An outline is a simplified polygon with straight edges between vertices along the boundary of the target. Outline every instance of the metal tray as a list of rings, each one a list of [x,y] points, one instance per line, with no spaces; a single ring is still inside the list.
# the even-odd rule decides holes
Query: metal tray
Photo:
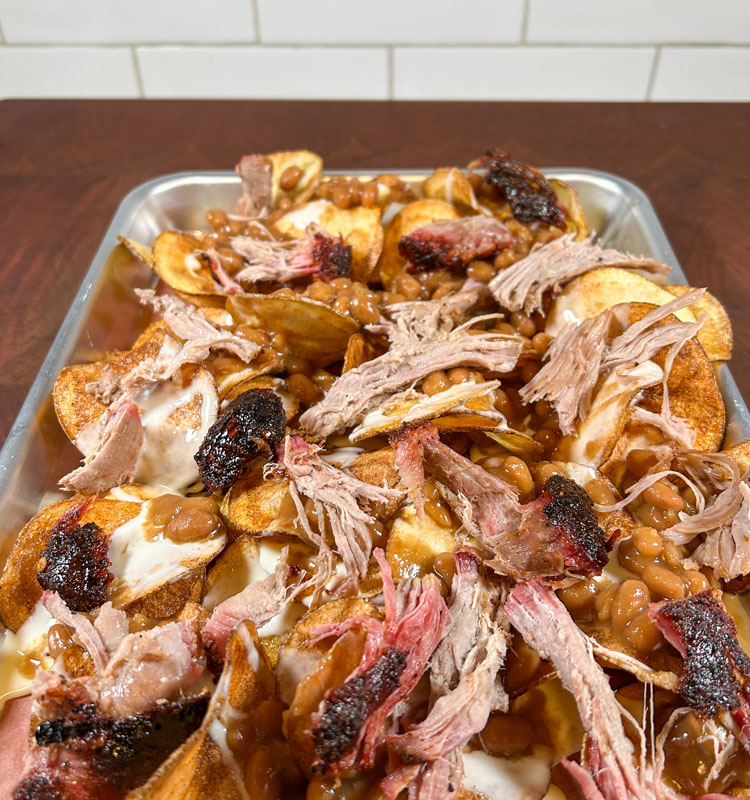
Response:
[[[165,228],[194,229],[205,228],[205,211],[211,207],[232,208],[239,193],[239,179],[231,172],[185,172],[160,177],[136,187],[122,201],[0,453],[0,565],[20,529],[38,509],[64,496],[57,488],[57,479],[78,464],[79,454],[58,425],[50,393],[59,370],[69,364],[95,360],[103,351],[128,348],[146,323],[148,313],[138,303],[132,288],[152,286],[155,275],[116,244],[120,234],[148,244]],[[577,190],[591,229],[597,232],[605,244],[639,255],[657,258],[673,267],[668,283],[686,283],[685,277],[647,196],[635,185],[615,175],[587,169],[557,168],[545,170],[546,175],[564,180]],[[750,414],[727,367],[721,367],[719,377],[727,409],[727,440],[728,444],[750,438]],[[396,171],[409,180],[426,175],[423,171]],[[328,173],[370,175],[375,172],[345,172],[332,170]]]

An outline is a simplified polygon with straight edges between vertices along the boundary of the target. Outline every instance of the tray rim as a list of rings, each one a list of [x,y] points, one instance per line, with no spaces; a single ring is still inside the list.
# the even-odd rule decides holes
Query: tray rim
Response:
[[[35,415],[46,399],[58,373],[65,365],[66,343],[77,335],[79,321],[84,317],[93,299],[93,290],[122,229],[139,205],[158,190],[165,191],[173,185],[189,180],[194,183],[215,183],[240,184],[240,178],[231,170],[184,170],[157,176],[133,187],[122,199],[104,233],[90,265],[17,414],[0,451],[0,499],[4,498],[13,477],[13,465],[23,446],[26,433]],[[671,266],[676,277],[686,283],[687,279],[648,195],[637,184],[615,173],[583,167],[546,167],[541,170],[551,177],[578,175],[615,184],[628,198],[633,209],[637,207],[645,219],[647,229],[660,250],[659,257]],[[750,436],[750,411],[740,392],[729,368],[725,367],[720,377],[722,391],[732,404],[743,424],[743,434]],[[366,168],[348,169],[336,168],[324,170],[330,175],[372,176],[384,173],[413,178],[431,173],[432,168]]]

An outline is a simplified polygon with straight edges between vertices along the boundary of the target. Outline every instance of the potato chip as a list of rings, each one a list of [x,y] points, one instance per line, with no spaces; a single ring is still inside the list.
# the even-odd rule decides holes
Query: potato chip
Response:
[[[154,264],[152,248],[139,243],[133,240],[123,236],[118,236],[118,240],[134,257],[153,268]]]
[[[450,204],[462,206],[466,212],[477,211],[479,207],[472,187],[466,175],[459,169],[455,167],[440,167],[425,180],[423,186],[425,198],[443,200]]]
[[[750,468],[750,439],[736,444],[722,451],[722,452],[735,460],[742,474]]]
[[[296,238],[302,235],[310,223],[317,223],[332,236],[341,236],[344,243],[352,247],[351,280],[367,282],[372,275],[381,253],[383,246],[384,233],[380,222],[381,212],[378,206],[367,208],[362,205],[347,209],[343,209],[333,203],[323,199],[313,201],[291,211],[276,222],[276,226],[283,234]]]
[[[545,331],[550,335],[556,336],[565,324],[573,322],[577,323],[592,317],[617,304],[627,302],[642,302],[660,306],[672,301],[675,296],[651,280],[633,271],[615,267],[603,267],[583,274],[568,283],[554,301],[546,322]],[[695,316],[689,308],[679,309],[676,315],[682,321],[695,322]]]
[[[286,383],[283,379],[266,375],[260,375],[253,377],[243,377],[240,381],[235,383],[221,396],[222,406],[228,405],[231,401],[244,392],[254,389],[271,389],[281,398],[287,420],[291,420],[299,411],[300,403],[296,396],[289,391]]]
[[[227,302],[227,307],[237,321],[248,322],[259,329],[283,334],[292,353],[316,365],[325,366],[343,358],[350,338],[358,329],[358,323],[351,317],[335,310],[321,302],[307,298],[257,294],[242,294],[231,296]]]
[[[716,297],[705,290],[703,296],[695,303],[688,306],[697,320],[704,314],[707,318],[698,332],[697,337],[710,361],[728,361],[732,356],[733,338],[732,327],[726,310]],[[664,288],[675,296],[679,297],[690,291],[691,287],[683,285],[669,285]]]
[[[398,245],[403,237],[410,234],[418,228],[439,220],[449,220],[459,218],[460,214],[456,207],[442,200],[434,199],[422,199],[410,203],[400,210],[388,224],[385,230],[382,253],[378,264],[379,276],[386,289],[391,290],[393,281],[398,274],[402,271],[406,263],[398,251]]]
[[[176,231],[166,231],[158,236],[152,245],[152,267],[164,282],[178,292],[195,295],[220,295],[220,287],[205,259],[200,256],[202,249],[201,241],[188,233]]]
[[[548,180],[558,200],[565,208],[568,214],[566,233],[575,233],[575,239],[582,242],[588,235],[588,228],[580,202],[576,192],[571,186],[557,179],[552,178]]]
[[[252,535],[261,535],[266,533],[297,535],[296,521],[297,511],[289,495],[287,481],[275,478],[264,480],[262,465],[247,471],[245,475],[233,485],[222,501],[222,513],[231,531],[236,534],[245,533]]]
[[[379,355],[379,351],[369,340],[363,333],[355,333],[349,340],[344,359],[344,363],[342,369],[342,374],[361,365],[366,362],[371,360]]]
[[[323,167],[323,160],[316,154],[307,150],[281,151],[268,154],[272,167],[272,187],[271,202],[273,208],[278,208],[280,202],[285,199],[290,201],[295,205],[301,204],[312,195],[319,182]],[[299,171],[299,177],[291,188],[284,188],[282,178],[287,170],[294,171]]]

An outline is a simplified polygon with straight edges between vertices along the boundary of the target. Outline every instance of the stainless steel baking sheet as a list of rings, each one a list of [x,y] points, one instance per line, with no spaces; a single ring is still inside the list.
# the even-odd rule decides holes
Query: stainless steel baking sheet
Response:
[[[0,453],[0,564],[4,563],[7,552],[18,531],[38,509],[62,496],[56,487],[57,479],[77,464],[80,455],[61,430],[54,413],[51,392],[57,374],[65,365],[93,360],[106,350],[127,348],[146,323],[147,313],[138,303],[132,289],[154,284],[154,274],[116,245],[118,234],[149,244],[163,229],[204,229],[207,208],[233,208],[239,192],[239,179],[230,172],[184,172],[160,177],[135,188],[122,201]],[[589,224],[606,244],[635,254],[654,257],[672,266],[671,283],[685,283],[685,277],[647,196],[635,185],[615,175],[585,169],[559,168],[545,170],[546,174],[568,182],[577,190]],[[721,367],[720,377],[728,418],[727,440],[729,444],[750,438],[750,414],[727,367]],[[413,180],[424,172],[401,170],[396,172]],[[349,172],[358,175],[376,174],[369,172]]]

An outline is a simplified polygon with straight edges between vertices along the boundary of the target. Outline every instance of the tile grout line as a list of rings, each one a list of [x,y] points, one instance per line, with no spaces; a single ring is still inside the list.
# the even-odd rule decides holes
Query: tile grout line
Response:
[[[251,4],[253,21],[255,32],[255,37],[254,42],[258,44],[262,43],[260,20],[260,16],[258,4],[258,0],[250,0]]]
[[[145,95],[140,65],[137,53],[137,46],[131,45],[129,48],[130,52],[136,79],[136,83],[140,98],[144,100]]]
[[[394,47],[388,47],[387,52],[387,100],[394,100],[395,77],[394,72]]]
[[[662,48],[659,44],[655,49],[654,56],[647,86],[645,100],[649,103],[652,99],[652,95],[660,60]]]
[[[528,28],[530,12],[530,6],[531,0],[524,0],[524,5],[521,23],[521,43],[526,44],[527,42]]]

